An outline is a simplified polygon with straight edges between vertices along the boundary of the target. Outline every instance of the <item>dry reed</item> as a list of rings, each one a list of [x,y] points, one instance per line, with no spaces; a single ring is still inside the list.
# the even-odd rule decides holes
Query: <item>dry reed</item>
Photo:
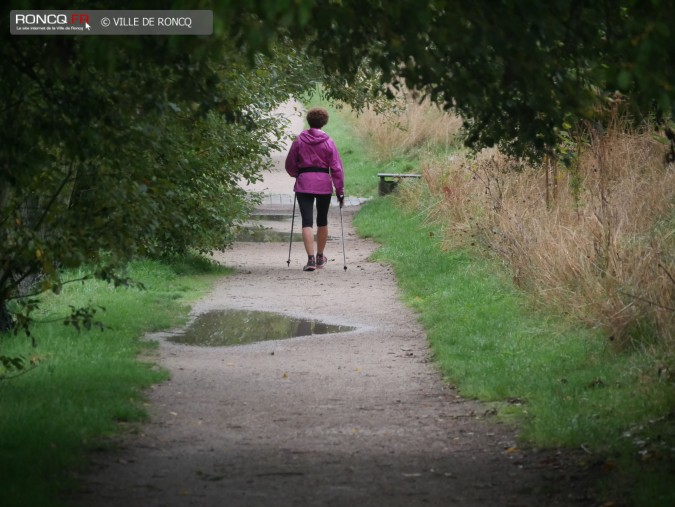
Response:
[[[485,151],[473,160],[462,158],[441,163],[437,160],[425,163],[424,173],[434,204],[428,214],[430,219],[446,223],[447,242],[479,240],[507,261],[516,282],[535,296],[537,300],[607,332],[610,338],[621,345],[637,339],[645,344],[645,337],[658,338],[660,342],[674,346],[675,286],[675,232],[672,227],[675,214],[675,167],[664,165],[664,149],[647,131],[635,132],[613,129],[602,135],[593,133],[575,168],[568,170],[553,169],[553,163],[530,168],[493,150]]]
[[[426,100],[421,102],[413,98],[411,94],[406,92],[401,94],[393,104],[385,112],[377,112],[373,109],[366,109],[359,114],[353,113],[356,118],[354,123],[360,136],[367,140],[377,161],[386,161],[399,157],[413,154],[419,150],[428,147],[439,147],[443,149],[449,149],[457,145],[457,136],[462,126],[462,120],[453,114],[440,109]]]
[[[506,260],[516,283],[534,296],[535,300],[594,327],[604,330],[614,342],[623,346],[635,342],[664,344],[675,354],[675,167],[664,163],[665,147],[655,139],[651,126],[635,129],[616,119],[604,133],[588,129],[580,134],[574,166],[567,169],[549,160],[536,167],[508,158],[496,150],[486,150],[475,156],[460,154],[442,158],[437,155],[440,150],[427,150],[419,164],[426,185],[401,185],[400,199],[417,212],[443,227],[446,245],[481,243]],[[439,144],[443,147],[456,146],[461,121],[426,104],[419,104],[407,98],[402,106],[383,117],[368,110],[355,121],[357,127],[369,140],[379,157],[385,160],[429,143]]]

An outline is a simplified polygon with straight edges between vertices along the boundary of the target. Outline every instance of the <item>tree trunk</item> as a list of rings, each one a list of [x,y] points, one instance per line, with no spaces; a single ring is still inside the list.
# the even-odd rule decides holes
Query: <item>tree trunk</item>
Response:
[[[8,331],[12,328],[13,324],[13,320],[11,315],[7,308],[6,302],[4,300],[0,300],[0,332]]]

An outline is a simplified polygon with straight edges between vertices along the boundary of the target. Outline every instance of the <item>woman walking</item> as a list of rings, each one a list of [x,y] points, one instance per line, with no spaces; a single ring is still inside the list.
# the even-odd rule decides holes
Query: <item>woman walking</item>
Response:
[[[296,179],[294,187],[302,218],[302,236],[305,249],[308,257],[307,264],[303,267],[303,271],[311,271],[325,267],[328,258],[324,255],[328,236],[327,216],[334,187],[341,208],[344,204],[344,176],[342,164],[338,151],[332,139],[320,129],[328,122],[328,112],[322,108],[314,108],[309,110],[306,117],[310,128],[302,132],[293,142],[286,159],[285,166],[287,173]],[[315,257],[313,226],[313,209],[316,200],[317,247]]]

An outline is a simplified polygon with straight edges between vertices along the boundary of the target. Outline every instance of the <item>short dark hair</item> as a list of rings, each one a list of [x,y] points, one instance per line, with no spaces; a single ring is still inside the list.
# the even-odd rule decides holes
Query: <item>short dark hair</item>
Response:
[[[312,128],[321,128],[327,123],[329,118],[328,113],[325,109],[321,108],[311,108],[307,113],[307,121],[311,129]]]

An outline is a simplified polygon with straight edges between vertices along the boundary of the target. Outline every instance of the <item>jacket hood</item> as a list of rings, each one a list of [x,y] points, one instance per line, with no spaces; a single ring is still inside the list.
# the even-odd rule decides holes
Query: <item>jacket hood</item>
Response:
[[[316,145],[321,143],[325,141],[328,137],[326,133],[319,129],[312,128],[302,132],[299,136],[299,139],[303,142],[310,145]]]

